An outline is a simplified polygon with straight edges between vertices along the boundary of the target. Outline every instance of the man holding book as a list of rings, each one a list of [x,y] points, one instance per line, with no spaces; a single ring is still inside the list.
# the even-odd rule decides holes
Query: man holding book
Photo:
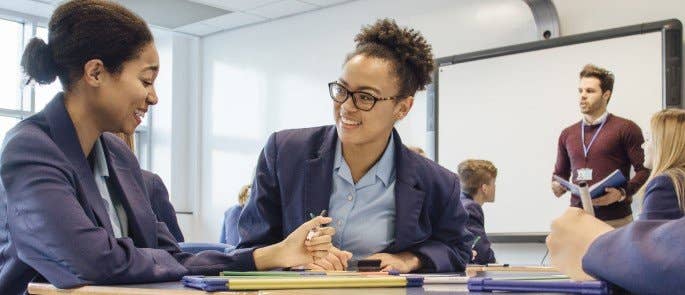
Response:
[[[635,176],[622,185],[606,188],[604,194],[593,199],[596,217],[615,227],[620,227],[632,221],[631,203],[633,194],[645,183],[650,171],[643,166],[644,152],[641,146],[644,141],[642,132],[638,125],[627,119],[616,116],[607,112],[607,107],[613,90],[614,76],[611,72],[593,65],[586,65],[580,73],[579,94],[579,103],[582,116],[582,120],[563,130],[559,138],[557,158],[553,174],[563,179],[570,179],[574,183],[587,182],[589,186],[601,181],[617,170],[629,177],[631,164],[635,171]],[[568,190],[557,181],[552,179],[552,190],[558,198]],[[582,207],[578,194],[572,193],[571,206]]]

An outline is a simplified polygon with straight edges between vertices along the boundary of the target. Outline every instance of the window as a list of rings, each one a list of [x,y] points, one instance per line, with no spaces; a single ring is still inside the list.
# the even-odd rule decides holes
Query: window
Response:
[[[48,42],[48,30],[32,21],[23,22],[4,19],[0,19],[0,40],[4,40],[0,50],[0,75],[0,141],[3,140],[8,130],[21,120],[44,108],[62,88],[59,78],[49,85],[40,85],[33,83],[26,85],[20,63],[24,48],[31,38],[36,37]],[[151,110],[135,132],[136,150],[134,151],[139,160],[141,168],[150,169],[150,130],[148,121],[152,112]]]

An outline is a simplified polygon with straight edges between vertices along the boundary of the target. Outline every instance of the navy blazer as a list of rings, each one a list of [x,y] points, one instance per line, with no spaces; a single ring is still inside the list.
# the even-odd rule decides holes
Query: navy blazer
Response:
[[[0,161],[0,272],[0,294],[19,294],[25,292],[28,281],[45,278],[58,288],[69,288],[89,284],[115,284],[178,280],[185,274],[215,274],[224,269],[250,270],[255,268],[251,251],[247,250],[228,255],[215,251],[207,251],[197,255],[181,252],[165,225],[157,221],[151,207],[137,160],[125,143],[108,132],[100,137],[104,148],[110,175],[109,186],[120,199],[127,215],[129,237],[115,238],[107,212],[95,182],[92,171],[81,148],[73,123],[66,110],[61,92],[40,112],[20,122],[7,133]]]
[[[259,158],[251,195],[239,219],[240,241],[239,248],[266,245],[282,239],[310,218],[309,213],[328,209],[332,188],[334,163],[337,134],[335,125],[320,127],[280,131],[271,135]],[[463,271],[471,255],[470,246],[466,243],[474,238],[465,228],[467,215],[459,199],[460,190],[459,181],[455,174],[433,162],[409,150],[402,144],[399,134],[393,129],[394,134],[396,179],[395,188],[396,212],[395,241],[382,252],[394,253],[409,251],[417,255],[422,261],[424,272],[454,272]]]
[[[685,281],[682,276],[685,265],[685,217],[675,220],[637,220],[619,229],[614,230],[599,237],[592,243],[582,261],[583,268],[585,272],[597,278],[613,283],[634,294],[683,294],[685,290]]]
[[[184,237],[177,222],[176,212],[170,201],[168,191],[161,178],[156,174],[146,170],[141,170],[147,193],[150,199],[152,209],[158,220],[164,223],[177,242],[184,242]]]
[[[243,206],[237,204],[232,206],[225,211],[224,216],[223,225],[220,240],[220,242],[236,246],[239,242],[240,238],[238,227],[238,221],[243,208]]]
[[[491,248],[491,244],[484,229],[484,214],[481,206],[473,200],[471,196],[463,192],[461,193],[461,201],[469,216],[467,224],[467,228],[474,236],[480,236],[480,240],[478,241],[473,249],[477,252],[477,256],[470,261],[479,264],[496,263],[494,252]]]
[[[679,205],[677,195],[672,181],[670,177],[664,174],[653,178],[647,185],[645,191],[642,210],[639,216],[639,219],[678,219],[683,217],[683,212]]]

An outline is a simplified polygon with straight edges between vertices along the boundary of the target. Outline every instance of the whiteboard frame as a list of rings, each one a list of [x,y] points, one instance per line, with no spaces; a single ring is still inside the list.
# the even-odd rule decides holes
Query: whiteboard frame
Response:
[[[440,131],[439,124],[439,76],[440,68],[460,63],[546,49],[583,43],[661,31],[662,38],[662,63],[661,70],[663,79],[662,96],[662,104],[664,108],[671,107],[682,108],[684,104],[682,94],[682,23],[677,19],[666,20],[586,33],[544,40],[450,56],[435,59],[436,66],[433,75],[433,83],[427,86],[427,151],[434,161],[438,162],[439,156],[438,144]],[[498,233],[497,242],[540,242],[540,236],[546,233]]]

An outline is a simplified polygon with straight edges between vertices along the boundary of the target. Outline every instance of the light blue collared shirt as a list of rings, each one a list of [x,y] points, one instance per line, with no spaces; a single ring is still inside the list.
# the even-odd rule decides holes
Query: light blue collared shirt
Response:
[[[95,144],[92,152],[94,153],[93,172],[96,185],[101,195],[102,200],[108,213],[109,217],[115,237],[118,238],[128,236],[128,232],[127,219],[125,211],[121,203],[116,198],[112,198],[107,184],[107,180],[109,177],[109,173],[103,147],[100,139],[98,139]]]
[[[333,168],[333,184],[329,207],[329,216],[333,218],[332,226],[336,228],[336,233],[333,237],[333,245],[342,250],[353,252],[353,259],[360,259],[383,250],[389,246],[395,239],[395,194],[394,190],[396,177],[395,172],[394,153],[395,155],[393,136],[391,135],[389,142],[383,154],[377,163],[355,184],[351,175],[350,169],[343,157],[341,143],[338,138],[335,154],[335,160]]]

